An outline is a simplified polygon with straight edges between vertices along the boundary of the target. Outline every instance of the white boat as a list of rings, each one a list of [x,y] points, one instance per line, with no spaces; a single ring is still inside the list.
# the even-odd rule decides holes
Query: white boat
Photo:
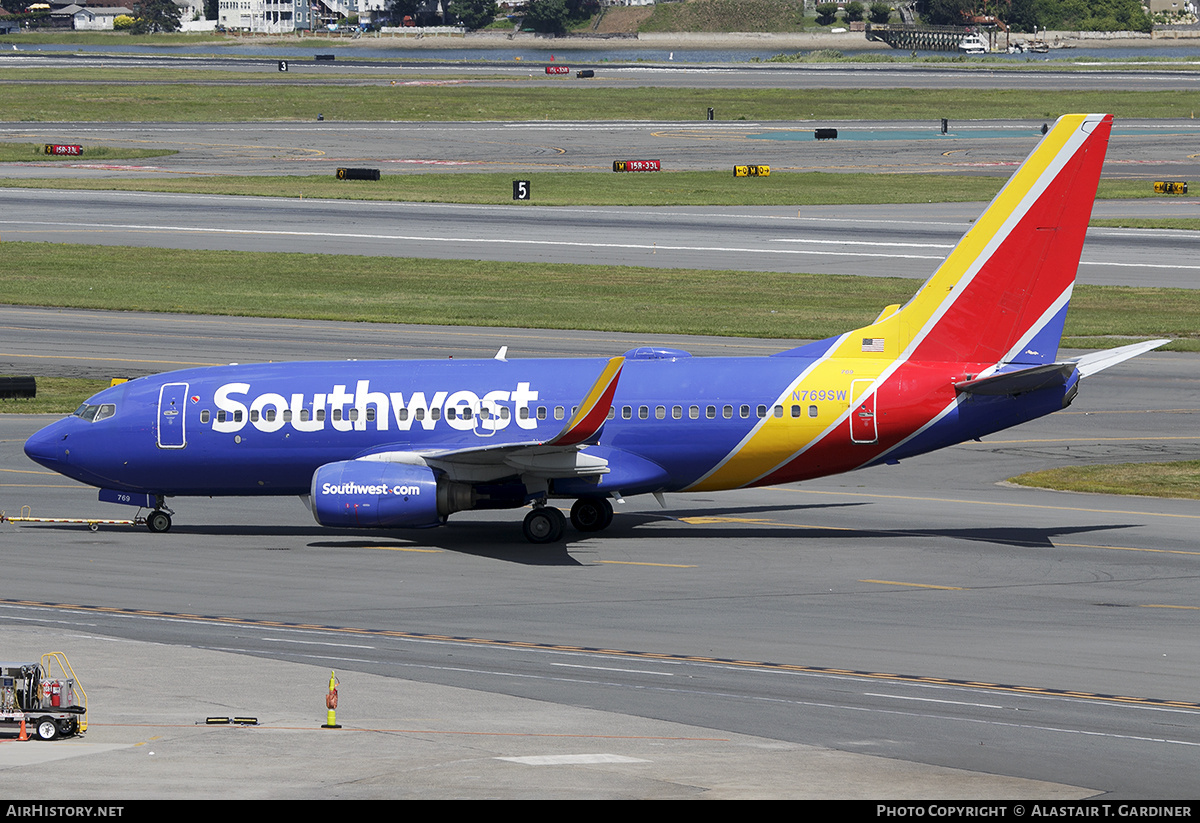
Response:
[[[990,46],[988,41],[982,34],[976,33],[971,33],[963,37],[958,44],[958,50],[963,53],[968,54],[986,54],[990,52]]]

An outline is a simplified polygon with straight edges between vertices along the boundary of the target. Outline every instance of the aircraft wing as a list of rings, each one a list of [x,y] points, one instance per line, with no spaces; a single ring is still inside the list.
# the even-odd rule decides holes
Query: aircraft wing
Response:
[[[459,448],[402,450],[383,450],[360,456],[361,460],[423,465],[440,470],[452,480],[467,482],[486,482],[515,474],[546,479],[558,478],[595,477],[609,472],[607,459],[584,452],[584,446],[596,443],[609,413],[625,357],[613,357],[608,363],[565,425],[551,438]]]

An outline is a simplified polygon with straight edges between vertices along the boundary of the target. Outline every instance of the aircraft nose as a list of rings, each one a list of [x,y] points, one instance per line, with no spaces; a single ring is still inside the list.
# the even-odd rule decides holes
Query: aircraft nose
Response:
[[[25,453],[32,460],[48,468],[57,469],[60,465],[59,444],[61,437],[57,426],[52,425],[40,430],[28,438],[24,446]]]

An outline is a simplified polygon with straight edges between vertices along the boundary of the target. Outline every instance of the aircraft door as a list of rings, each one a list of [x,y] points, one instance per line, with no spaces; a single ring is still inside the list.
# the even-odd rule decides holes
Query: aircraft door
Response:
[[[858,444],[871,444],[876,442],[878,438],[876,418],[876,404],[877,392],[872,392],[860,400],[860,396],[867,391],[874,381],[865,379],[851,381],[851,393],[853,398],[850,419],[850,433],[852,442]]]
[[[157,446],[163,449],[181,449],[186,447],[185,412],[189,385],[185,383],[170,383],[164,385],[160,391],[157,433]]]

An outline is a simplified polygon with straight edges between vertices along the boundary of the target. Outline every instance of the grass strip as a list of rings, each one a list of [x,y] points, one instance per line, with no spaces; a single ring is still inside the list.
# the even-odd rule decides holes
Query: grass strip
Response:
[[[899,174],[874,175],[868,185],[847,185],[845,173],[803,172],[777,172],[766,178],[734,178],[731,169],[724,171],[661,172],[642,174],[571,172],[519,172],[520,177],[530,181],[533,198],[524,205],[549,206],[634,206],[865,205],[943,202],[990,202],[1007,178],[957,175]],[[388,174],[386,168],[379,181],[338,180],[332,175],[280,176],[184,176],[165,178],[100,179],[22,178],[0,179],[0,187],[84,190],[156,191],[196,194],[476,204],[512,204],[512,182],[515,172],[483,173]],[[1154,197],[1149,181],[1103,180],[1097,196],[1102,199],[1133,199]]]
[[[906,174],[877,176],[869,186],[847,186],[845,175],[814,172],[773,174],[764,178],[733,178],[732,169],[721,171],[634,173],[545,172],[389,174],[385,162],[380,181],[337,180],[334,175],[280,176],[200,176],[90,180],[42,178],[0,179],[0,187],[178,192],[196,194],[476,204],[512,204],[512,183],[515,174],[531,183],[532,199],[520,205],[553,206],[813,205],[822,204],[865,204],[990,201],[1005,182],[1000,178]],[[356,165],[371,165],[369,160]]]
[[[33,398],[0,398],[0,413],[36,414],[43,413],[55,413],[68,414],[77,408],[86,399],[109,385],[109,381],[83,378],[66,378],[37,376],[37,396]]]
[[[68,77],[59,83],[8,82],[5,86],[5,120],[17,121],[227,122],[276,120],[313,121],[320,112],[327,121],[510,121],[543,120],[704,121],[708,107],[714,107],[719,120],[790,121],[801,119],[849,121],[872,120],[933,120],[933,115],[958,120],[1032,119],[1049,120],[1069,111],[1105,111],[1119,118],[1190,118],[1198,107],[1195,92],[1179,90],[1164,91],[992,89],[838,89],[700,89],[678,88],[584,86],[565,79],[562,87],[534,87],[517,78],[501,89],[485,86],[390,86],[390,78],[378,78],[379,85],[316,86],[301,79],[285,83],[142,85],[145,74],[131,74],[131,82],[102,85],[74,83]]]
[[[0,143],[0,162],[86,162],[99,160],[138,159],[177,154],[175,150],[155,149],[143,149],[99,146],[84,146],[84,154],[69,156],[49,155],[45,153],[45,144],[23,143]]]
[[[1151,218],[1116,218],[1092,219],[1089,225],[1098,227],[1183,230],[1195,231],[1200,230],[1200,218],[1176,218],[1155,217]]]
[[[1134,495],[1190,499],[1200,499],[1200,460],[1164,463],[1132,463],[1068,467],[1027,473],[1011,478],[1010,482],[1024,486],[1076,492]]]
[[[888,304],[906,302],[919,285],[913,279],[855,276],[299,254],[185,250],[39,243],[5,242],[0,247],[0,295],[10,304],[119,310],[361,321],[740,336],[758,338],[824,338],[867,324]],[[1200,341],[1200,290],[1077,285],[1067,323],[1067,338],[1089,338],[1112,346],[1150,337],[1180,337],[1171,348],[1195,351]]]

